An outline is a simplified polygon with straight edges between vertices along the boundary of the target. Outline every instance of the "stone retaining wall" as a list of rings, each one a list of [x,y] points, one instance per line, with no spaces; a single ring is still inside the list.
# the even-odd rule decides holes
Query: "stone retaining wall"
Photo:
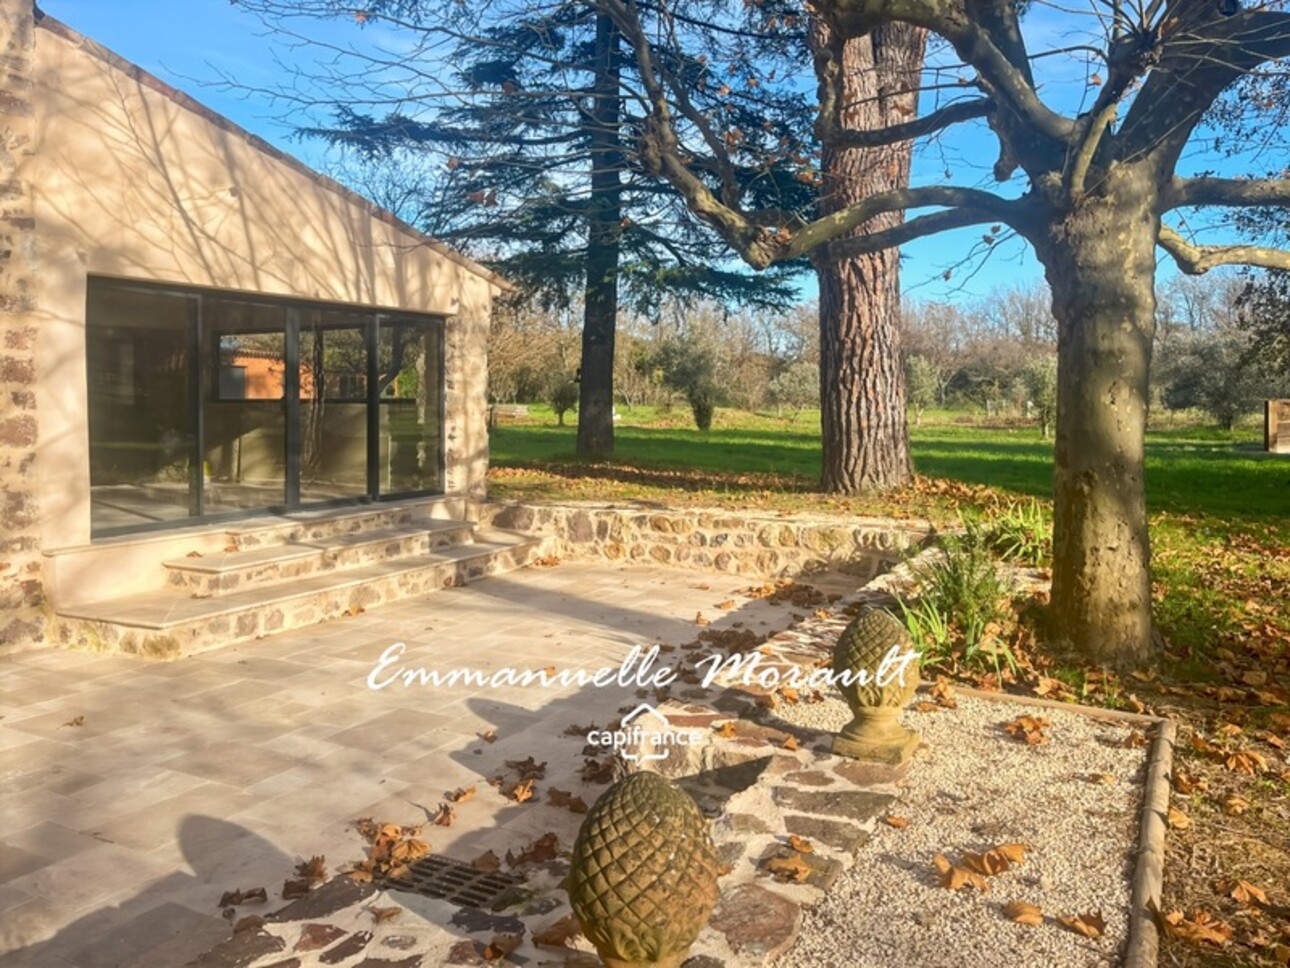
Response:
[[[833,569],[868,581],[926,542],[932,530],[928,522],[739,512],[700,509],[664,510],[594,504],[549,505],[496,502],[477,505],[479,524],[555,538],[557,555],[568,558],[589,557],[617,561],[685,567],[751,577],[787,577]]]

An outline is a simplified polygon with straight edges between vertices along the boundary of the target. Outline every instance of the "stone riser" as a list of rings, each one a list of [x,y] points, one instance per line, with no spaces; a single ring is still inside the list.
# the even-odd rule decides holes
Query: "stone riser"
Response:
[[[354,614],[395,601],[461,585],[480,578],[522,568],[544,553],[544,543],[534,541],[503,548],[498,548],[456,560],[437,561],[426,566],[358,584],[250,607],[236,612],[202,618],[161,629],[75,619],[60,618],[58,640],[65,646],[95,651],[131,654],[154,659],[173,659]]]
[[[266,587],[375,563],[420,555],[468,543],[471,539],[470,526],[464,523],[460,528],[410,533],[401,537],[336,548],[320,548],[313,555],[249,564],[234,570],[217,573],[188,570],[179,565],[168,567],[168,586],[188,593],[196,598],[219,597],[257,587]],[[351,534],[366,534],[369,529],[365,529]],[[289,550],[293,545],[283,545]]]
[[[303,519],[229,532],[231,542],[239,551],[275,545],[298,543],[347,535],[407,526],[418,520],[425,520],[427,515],[412,508],[403,507],[385,508],[375,507],[365,512],[333,517],[320,517],[315,520]]]

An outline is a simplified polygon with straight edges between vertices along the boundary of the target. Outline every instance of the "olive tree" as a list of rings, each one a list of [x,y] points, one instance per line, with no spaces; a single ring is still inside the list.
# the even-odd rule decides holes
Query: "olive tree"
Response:
[[[1150,559],[1143,468],[1158,247],[1190,274],[1228,263],[1290,268],[1290,253],[1255,244],[1200,245],[1175,227],[1179,210],[1290,205],[1290,178],[1182,177],[1178,164],[1207,112],[1233,83],[1290,53],[1290,14],[1267,5],[1241,9],[1238,0],[1110,0],[1092,5],[1080,38],[1050,19],[1035,33],[1071,46],[1031,51],[1027,29],[1036,7],[1011,0],[814,0],[813,15],[826,25],[826,42],[815,49],[818,96],[816,131],[821,147],[902,145],[922,137],[952,138],[956,127],[984,119],[999,151],[992,173],[1005,190],[991,191],[974,184],[928,183],[869,194],[823,214],[759,205],[740,190],[722,115],[696,109],[677,65],[675,17],[691,0],[597,0],[617,24],[635,57],[645,109],[634,150],[647,170],[667,179],[695,215],[716,230],[752,267],[767,267],[822,251],[834,256],[884,250],[942,231],[980,225],[987,248],[1009,231],[1029,243],[1046,273],[1057,330],[1059,363],[1054,482],[1053,628],[1058,638],[1091,657],[1120,664],[1142,661],[1152,650]],[[945,43],[959,64],[936,77],[937,94],[956,92],[879,129],[850,126],[840,80],[848,48],[895,24],[927,32]],[[1090,56],[1086,102],[1064,85],[1036,82],[1037,57]],[[926,210],[905,221],[857,236],[852,232],[907,210]],[[1044,7],[1045,18],[1076,15],[1069,7]],[[902,92],[878,81],[873,97],[893,97]]]

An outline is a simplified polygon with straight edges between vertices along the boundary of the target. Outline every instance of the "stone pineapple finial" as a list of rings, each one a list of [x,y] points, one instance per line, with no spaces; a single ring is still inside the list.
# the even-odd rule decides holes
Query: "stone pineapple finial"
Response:
[[[567,888],[573,910],[585,934],[609,968],[678,968],[711,915],[718,897],[717,859],[707,822],[692,799],[669,781],[651,772],[628,775],[608,789],[591,808],[575,841]]]
[[[917,734],[899,724],[899,712],[914,695],[920,677],[917,656],[905,664],[885,660],[895,647],[897,657],[913,651],[912,640],[902,623],[886,611],[869,608],[855,618],[841,634],[834,650],[833,669],[835,676],[865,674],[864,679],[853,679],[850,684],[840,679],[837,684],[853,713],[853,718],[833,740],[833,752],[842,756],[899,765],[907,760],[920,742]]]

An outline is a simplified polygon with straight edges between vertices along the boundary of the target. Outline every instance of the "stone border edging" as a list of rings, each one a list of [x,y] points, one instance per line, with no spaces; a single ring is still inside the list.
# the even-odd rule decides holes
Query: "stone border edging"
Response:
[[[1156,968],[1158,962],[1159,934],[1155,918],[1147,905],[1152,902],[1159,909],[1162,893],[1166,821],[1171,785],[1173,752],[1176,741],[1177,725],[1171,719],[1020,695],[976,689],[954,683],[953,691],[986,701],[994,700],[1018,705],[1067,711],[1098,720],[1159,727],[1147,759],[1147,775],[1144,785],[1135,865],[1132,877],[1127,940],[1122,968]],[[923,681],[920,690],[932,684]]]

